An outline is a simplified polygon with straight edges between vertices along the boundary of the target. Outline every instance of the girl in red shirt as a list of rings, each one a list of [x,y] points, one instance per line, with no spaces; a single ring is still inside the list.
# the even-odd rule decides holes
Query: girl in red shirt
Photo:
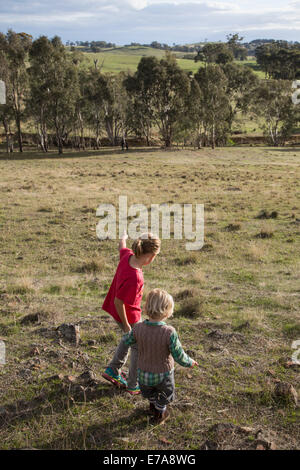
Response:
[[[130,332],[133,325],[141,321],[141,303],[143,292],[144,281],[142,267],[150,264],[159,252],[161,243],[159,239],[148,233],[135,240],[130,251],[126,246],[126,240],[128,237],[125,233],[119,242],[120,260],[116,272],[108,293],[103,303],[102,308],[112,316],[124,333]],[[102,375],[103,377],[119,387],[125,387],[130,394],[139,394],[140,390],[137,384],[137,348],[135,344],[131,348],[131,355],[128,379],[121,375],[121,369],[128,357],[129,347],[121,340],[112,360]]]

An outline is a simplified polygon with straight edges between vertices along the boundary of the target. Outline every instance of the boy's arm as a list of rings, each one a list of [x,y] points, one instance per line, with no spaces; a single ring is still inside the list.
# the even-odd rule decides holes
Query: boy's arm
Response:
[[[115,296],[114,302],[117,312],[121,320],[125,333],[129,332],[131,331],[131,327],[129,323],[128,322],[125,306],[124,302],[116,297]]]
[[[184,367],[193,367],[198,364],[198,363],[188,356],[184,351],[180,342],[176,331],[175,331],[171,334],[170,339],[170,351],[175,361]]]

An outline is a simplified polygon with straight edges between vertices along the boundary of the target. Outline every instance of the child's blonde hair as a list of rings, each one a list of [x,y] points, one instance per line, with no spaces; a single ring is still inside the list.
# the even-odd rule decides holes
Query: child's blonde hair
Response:
[[[168,318],[168,317],[172,316],[174,308],[174,302],[173,297],[164,290],[160,289],[154,289],[147,295],[145,307],[145,311],[148,316],[152,319],[157,320],[164,318]]]
[[[161,243],[160,239],[156,237],[153,234],[149,233],[145,233],[147,234],[142,234],[138,239],[134,241],[132,246],[132,250],[137,258],[145,254],[158,254],[160,250]]]

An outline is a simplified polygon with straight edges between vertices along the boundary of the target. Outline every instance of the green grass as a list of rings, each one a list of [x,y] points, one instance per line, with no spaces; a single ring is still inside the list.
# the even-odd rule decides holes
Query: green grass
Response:
[[[133,149],[126,154],[112,148],[80,153],[69,151],[59,158],[53,150],[47,155],[28,149],[21,155],[0,153],[1,184],[0,281],[0,338],[6,342],[7,364],[0,367],[1,410],[9,410],[9,417],[0,426],[0,448],[75,449],[147,449],[151,450],[199,448],[208,439],[212,424],[227,423],[252,427],[254,431],[250,436],[225,436],[221,446],[234,449],[256,448],[255,430],[272,431],[278,449],[298,449],[300,440],[298,410],[276,401],[273,392],[277,380],[290,382],[299,393],[300,384],[299,369],[287,366],[293,353],[292,342],[299,339],[299,269],[300,265],[299,208],[300,153],[298,148],[233,147],[196,150]],[[176,365],[176,399],[171,408],[172,416],[163,429],[152,427],[146,412],[148,405],[141,397],[131,397],[102,380],[101,373],[111,359],[120,338],[119,329],[101,307],[118,263],[117,241],[97,241],[95,208],[102,202],[118,205],[119,195],[128,195],[128,204],[141,203],[148,207],[153,203],[205,203],[205,248],[195,253],[186,251],[184,240],[163,240],[161,252],[154,263],[144,268],[145,296],[152,288],[161,287],[171,293],[175,300],[175,312],[169,323],[175,327],[186,351],[199,362],[200,368],[191,371]],[[88,368],[95,373],[98,386],[84,391],[60,380],[48,380],[55,374],[77,377]],[[79,323],[82,341],[78,347],[58,339],[54,329],[63,323]],[[39,313],[39,322],[24,325],[20,321],[25,315]],[[260,220],[256,217],[261,211],[278,212],[277,219]],[[269,230],[275,235],[270,238],[256,238],[256,234]],[[239,230],[224,230],[230,224],[239,225]]]
[[[94,65],[94,60],[98,60],[97,66],[100,67],[103,73],[118,73],[122,71],[126,71],[135,72],[137,68],[138,64],[142,57],[154,56],[160,59],[165,57],[165,51],[148,47],[136,46],[118,47],[114,49],[104,49],[100,52],[95,53],[89,52],[83,52],[84,56],[82,67],[86,68]],[[204,64],[200,62],[195,63],[193,60],[187,59],[183,59],[185,53],[177,52],[172,53],[176,56],[178,65],[184,70],[188,72],[197,72],[200,66]],[[264,78],[264,73],[257,69],[257,65],[255,60],[249,60],[245,61],[236,61],[236,63],[242,66],[250,66],[260,78]]]

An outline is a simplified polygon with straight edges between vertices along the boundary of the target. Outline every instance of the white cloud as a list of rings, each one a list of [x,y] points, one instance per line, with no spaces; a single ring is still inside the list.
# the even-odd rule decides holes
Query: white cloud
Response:
[[[149,5],[149,1],[147,0],[128,0],[128,4],[132,6],[133,8],[137,10],[141,10],[143,9]]]
[[[206,38],[214,40],[219,39],[225,39],[226,34],[233,32],[238,32],[247,38],[271,36],[271,32],[274,38],[281,37],[288,31],[287,39],[299,39],[300,25],[300,0],[294,0],[288,3],[282,0],[263,0],[263,4],[257,0],[242,0],[238,2],[231,0],[164,0],[63,0],[13,0],[6,1],[0,0],[0,30],[6,32],[8,28],[19,30],[25,30],[35,36],[42,34],[51,35],[58,34],[64,39],[83,40],[101,39],[121,43],[134,41],[145,42],[156,40],[169,43],[176,42],[193,42]]]

